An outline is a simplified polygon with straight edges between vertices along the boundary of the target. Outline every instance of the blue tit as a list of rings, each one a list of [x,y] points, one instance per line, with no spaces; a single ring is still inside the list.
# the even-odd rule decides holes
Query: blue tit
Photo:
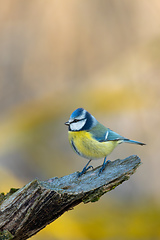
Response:
[[[97,121],[95,117],[90,114],[89,112],[82,108],[77,108],[71,115],[69,119],[69,120],[64,124],[68,126],[68,134],[69,142],[73,150],[79,155],[90,160],[88,162],[83,169],[78,175],[79,176],[80,176],[85,173],[88,169],[92,167],[93,168],[92,166],[88,166],[91,161],[91,160],[96,159],[104,158],[104,161],[102,166],[99,171],[99,175],[104,170],[109,160],[106,163],[106,160],[107,156],[111,153],[118,144],[125,142],[142,145],[146,145],[145,144],[137,141],[131,140],[120,135],[106,127]]]

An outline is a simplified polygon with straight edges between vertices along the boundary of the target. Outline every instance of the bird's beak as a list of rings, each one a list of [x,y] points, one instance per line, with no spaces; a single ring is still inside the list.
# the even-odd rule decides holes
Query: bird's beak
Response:
[[[68,120],[66,123],[65,121],[65,125],[69,126],[70,125]]]

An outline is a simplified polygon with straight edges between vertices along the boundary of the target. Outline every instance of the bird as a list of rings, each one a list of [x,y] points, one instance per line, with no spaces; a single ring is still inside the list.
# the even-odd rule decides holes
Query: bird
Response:
[[[83,108],[77,108],[71,115],[69,120],[64,124],[68,126],[68,136],[69,142],[73,150],[79,155],[84,158],[89,159],[89,160],[81,172],[78,173],[78,177],[82,176],[85,172],[94,166],[88,166],[91,161],[96,159],[105,158],[98,174],[100,174],[103,172],[110,160],[106,161],[108,156],[114,149],[118,145],[124,142],[136,144],[140,145],[144,145],[146,144],[138,141],[131,140],[122,136],[117,133],[106,127],[96,120],[96,118]]]

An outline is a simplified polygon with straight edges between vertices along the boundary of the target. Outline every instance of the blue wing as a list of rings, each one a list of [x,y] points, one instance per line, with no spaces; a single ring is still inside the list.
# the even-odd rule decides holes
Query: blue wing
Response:
[[[90,134],[91,133],[93,138],[100,142],[112,141],[125,140],[125,138],[115,132],[114,132],[108,128],[107,128],[101,124],[100,123],[96,123],[98,124],[90,130]]]
[[[108,130],[108,135],[106,141],[112,141],[125,140],[125,138],[117,133],[109,129]]]
[[[121,141],[118,143],[125,142],[132,143],[134,144],[145,145],[144,143],[128,139],[129,138],[125,138],[117,133],[113,131],[99,123],[97,123],[97,125],[90,130],[90,134],[91,133],[93,138],[100,142],[115,141]]]

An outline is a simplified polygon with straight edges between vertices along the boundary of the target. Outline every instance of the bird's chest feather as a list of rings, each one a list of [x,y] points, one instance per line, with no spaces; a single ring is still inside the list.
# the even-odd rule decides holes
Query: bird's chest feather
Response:
[[[93,138],[92,139],[92,135],[88,132],[84,131],[80,131],[76,132],[69,131],[68,134],[69,141],[71,146],[76,153],[86,158],[91,159],[97,159],[102,158],[106,156],[111,153],[116,146],[117,146],[117,142],[113,141],[104,142],[100,142]]]

